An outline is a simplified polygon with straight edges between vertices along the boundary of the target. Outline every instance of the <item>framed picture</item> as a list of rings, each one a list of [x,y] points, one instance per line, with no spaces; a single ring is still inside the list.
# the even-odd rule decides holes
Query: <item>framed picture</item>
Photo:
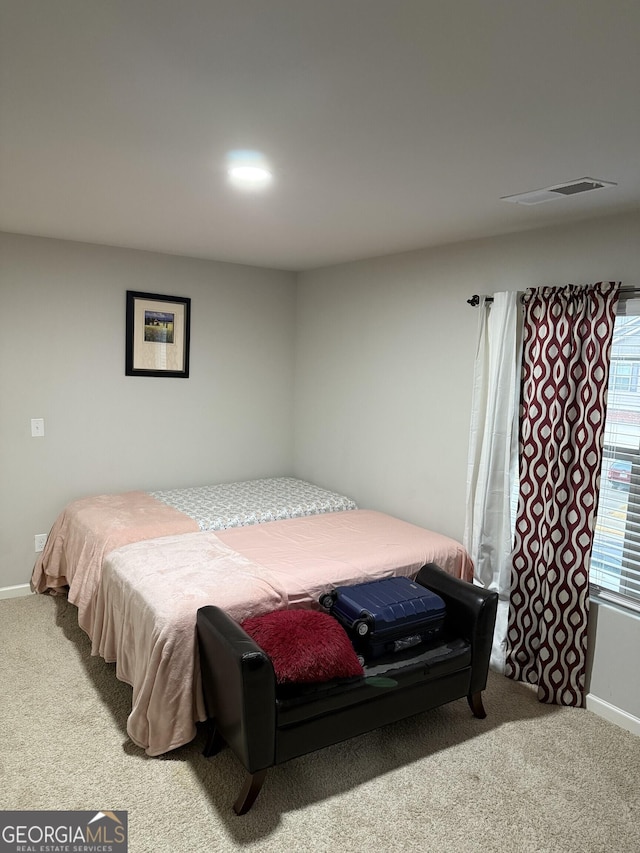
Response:
[[[189,378],[190,317],[191,299],[132,291],[126,291],[126,376],[137,376]]]

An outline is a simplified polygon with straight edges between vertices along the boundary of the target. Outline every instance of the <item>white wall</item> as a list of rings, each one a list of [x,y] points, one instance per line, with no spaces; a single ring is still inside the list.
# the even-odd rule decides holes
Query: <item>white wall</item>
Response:
[[[638,674],[638,660],[640,652],[640,614],[635,614],[610,606],[592,601],[589,615],[587,707],[630,730],[640,736],[640,690]]]
[[[28,583],[35,557],[33,534],[47,532],[66,502],[88,494],[183,486],[292,473],[292,408],[295,307],[295,277],[291,273],[47,239],[0,234],[0,306],[2,313],[0,352],[0,587]],[[127,289],[192,298],[190,379],[126,377],[124,371],[125,343],[125,293]],[[30,419],[45,418],[45,438],[31,438]]]
[[[352,496],[362,506],[386,511],[460,539],[464,531],[466,466],[475,336],[478,313],[465,302],[472,295],[544,285],[615,280],[640,285],[640,214],[634,213],[564,227],[527,232],[376,259],[309,272],[299,275],[295,404],[295,465],[298,476],[325,483]],[[633,643],[620,651],[613,620],[601,618],[598,634],[599,662],[617,655],[620,662],[618,684],[610,687],[609,699],[640,719],[640,682],[624,684],[640,651],[640,621],[622,615]],[[592,685],[602,683],[594,671]]]

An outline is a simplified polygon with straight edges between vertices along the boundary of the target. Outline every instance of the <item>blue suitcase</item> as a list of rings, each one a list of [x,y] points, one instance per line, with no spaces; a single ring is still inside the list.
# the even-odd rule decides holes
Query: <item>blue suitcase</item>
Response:
[[[406,577],[394,577],[348,586],[340,586],[320,598],[320,602],[346,629],[356,650],[365,658],[374,658],[434,639],[441,631],[445,618],[445,603],[441,597]]]

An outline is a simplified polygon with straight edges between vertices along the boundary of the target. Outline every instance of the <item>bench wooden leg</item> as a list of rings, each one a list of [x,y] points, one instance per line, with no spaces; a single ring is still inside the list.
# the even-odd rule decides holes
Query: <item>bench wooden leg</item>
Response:
[[[481,691],[473,694],[468,694],[468,702],[474,716],[480,719],[486,718],[486,712],[483,705]]]
[[[258,795],[262,787],[268,769],[264,769],[248,776],[243,786],[233,807],[237,815],[242,815],[248,812]]]

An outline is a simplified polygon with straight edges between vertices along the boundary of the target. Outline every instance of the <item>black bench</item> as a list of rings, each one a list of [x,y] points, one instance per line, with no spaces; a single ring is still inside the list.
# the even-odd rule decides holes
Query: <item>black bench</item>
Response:
[[[309,685],[277,685],[271,660],[234,620],[216,606],[205,606],[197,612],[197,628],[203,689],[211,730],[204,754],[210,757],[227,743],[250,774],[233,807],[237,814],[246,814],[260,792],[268,767],[466,696],[475,717],[486,717],[481,695],[486,686],[498,595],[450,576],[432,563],[420,569],[416,581],[443,597],[448,608],[443,634],[436,642],[377,660],[365,668],[365,677],[352,680]]]

